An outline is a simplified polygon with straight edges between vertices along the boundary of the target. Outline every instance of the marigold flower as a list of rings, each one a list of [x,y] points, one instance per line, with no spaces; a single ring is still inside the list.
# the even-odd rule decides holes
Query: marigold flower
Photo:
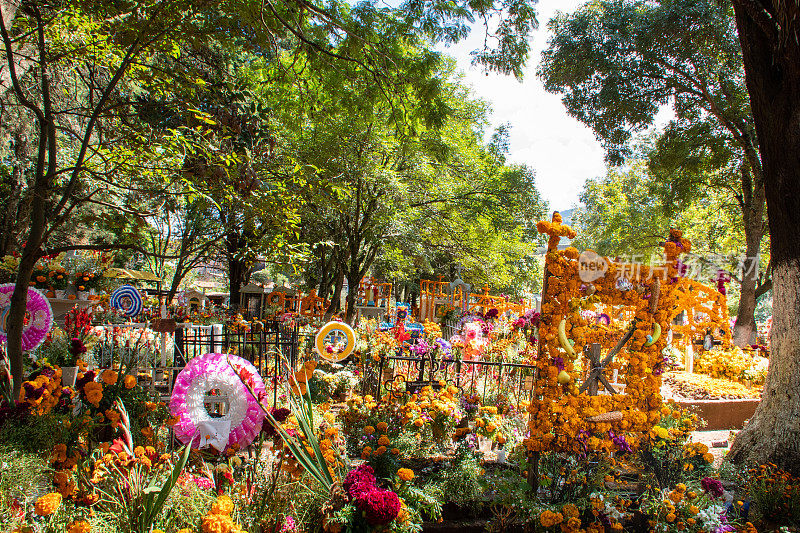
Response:
[[[369,425],[367,426],[365,426],[364,431],[365,434],[370,435],[374,433],[375,432],[375,428],[373,426]]]
[[[92,528],[90,524],[87,520],[83,519],[77,519],[69,524],[67,527],[67,533],[90,533]]]
[[[398,477],[403,481],[411,481],[414,479],[415,475],[413,470],[406,468],[400,468],[397,472]]]
[[[118,373],[111,369],[106,369],[101,375],[101,380],[107,385],[115,385],[118,379]]]
[[[237,526],[232,520],[230,516],[221,514],[208,514],[203,518],[202,525],[202,529],[203,533],[231,533]]]
[[[134,376],[129,374],[125,376],[123,380],[123,384],[126,389],[131,389],[136,386],[137,382],[137,378]]]
[[[217,499],[212,505],[210,513],[215,514],[230,515],[234,509],[234,505],[232,500],[229,496],[225,495],[220,495]]]
[[[62,502],[62,496],[58,493],[49,493],[42,496],[36,501],[34,509],[36,514],[40,516],[47,516],[56,512],[59,508]]]

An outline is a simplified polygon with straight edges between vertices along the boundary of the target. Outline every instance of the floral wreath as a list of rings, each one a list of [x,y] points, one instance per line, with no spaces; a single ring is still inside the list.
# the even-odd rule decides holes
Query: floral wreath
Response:
[[[53,313],[49,302],[43,293],[33,288],[28,288],[26,310],[30,319],[23,329],[21,350],[26,351],[33,350],[45,340],[53,322]],[[0,285],[0,341],[7,341],[6,325],[11,303],[11,297],[16,284],[9,283]]]
[[[324,325],[318,332],[315,337],[315,348],[317,352],[322,358],[332,362],[339,362],[347,358],[353,351],[355,344],[355,333],[351,327],[346,323],[335,321],[331,321]],[[334,338],[334,343],[327,342],[327,337],[333,333]],[[344,339],[346,343],[342,342]]]
[[[176,436],[183,443],[191,442],[193,447],[203,447],[201,426],[211,423],[230,422],[230,431],[225,448],[241,449],[249,445],[261,431],[264,415],[258,404],[258,399],[267,393],[262,379],[253,365],[242,357],[217,353],[211,353],[192,359],[189,363],[177,376],[170,401],[170,414],[179,419],[172,428]],[[220,418],[214,418],[210,416],[204,405],[207,392],[214,389],[219,389],[223,395],[227,395],[228,403],[227,413]],[[242,382],[243,378],[256,395],[255,399]]]
[[[141,314],[143,307],[143,300],[141,294],[136,288],[129,285],[123,285],[114,290],[110,298],[109,302],[112,307],[118,310],[127,317],[131,318]]]

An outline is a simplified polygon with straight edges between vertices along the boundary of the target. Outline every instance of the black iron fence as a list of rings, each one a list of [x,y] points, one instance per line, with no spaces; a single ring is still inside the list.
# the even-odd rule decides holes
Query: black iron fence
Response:
[[[414,393],[428,385],[439,387],[441,382],[458,387],[463,393],[480,397],[483,404],[497,400],[500,395],[519,406],[521,400],[530,400],[536,373],[536,367],[530,364],[486,361],[469,361],[438,359],[424,356],[418,357],[395,355],[381,358],[376,376],[371,379],[372,392],[377,399],[385,393],[396,393],[399,389]]]
[[[297,325],[288,326],[278,321],[262,321],[256,330],[244,331],[218,326],[206,326],[176,329],[174,336],[174,360],[176,365],[184,365],[194,357],[211,352],[233,353],[249,361],[260,370],[274,364],[279,357],[284,357],[291,367],[296,367],[298,361],[301,336]]]

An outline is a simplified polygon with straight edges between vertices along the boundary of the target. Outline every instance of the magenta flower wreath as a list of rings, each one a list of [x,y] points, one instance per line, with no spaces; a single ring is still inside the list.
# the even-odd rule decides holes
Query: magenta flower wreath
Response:
[[[28,288],[26,309],[29,318],[23,329],[22,340],[22,351],[28,351],[35,349],[45,340],[53,322],[53,313],[47,297],[35,288]],[[14,283],[0,284],[0,343],[7,340],[6,325],[11,303],[11,297],[15,287]]]
[[[261,431],[264,416],[256,398],[262,398],[266,393],[264,382],[253,365],[241,357],[217,353],[210,353],[193,359],[177,376],[169,405],[171,414],[178,419],[173,428],[176,437],[183,443],[191,443],[196,449],[211,446],[221,452],[231,448],[235,450],[247,447]],[[209,399],[207,392],[219,390],[219,399],[228,404],[225,413],[220,416],[211,416],[205,406]],[[245,380],[256,395],[255,399],[240,379]],[[236,371],[228,364],[229,359]]]

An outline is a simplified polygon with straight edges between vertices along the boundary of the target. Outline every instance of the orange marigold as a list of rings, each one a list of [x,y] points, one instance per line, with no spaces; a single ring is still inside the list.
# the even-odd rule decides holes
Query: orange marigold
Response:
[[[61,494],[53,492],[55,493],[49,493],[40,497],[35,504],[35,514],[42,516],[47,516],[56,512],[59,508],[62,502],[62,498]]]
[[[225,495],[220,495],[214,503],[211,508],[211,513],[216,514],[230,515],[234,509],[234,505],[232,500],[229,496]]]
[[[115,385],[118,379],[118,373],[111,369],[107,369],[101,374],[101,378],[105,384],[110,385]]]
[[[83,519],[79,519],[70,523],[67,527],[67,533],[90,533],[92,528],[90,524],[87,520]]]
[[[415,476],[414,471],[410,469],[406,468],[400,468],[397,472],[398,477],[403,481],[409,482],[413,480]]]

